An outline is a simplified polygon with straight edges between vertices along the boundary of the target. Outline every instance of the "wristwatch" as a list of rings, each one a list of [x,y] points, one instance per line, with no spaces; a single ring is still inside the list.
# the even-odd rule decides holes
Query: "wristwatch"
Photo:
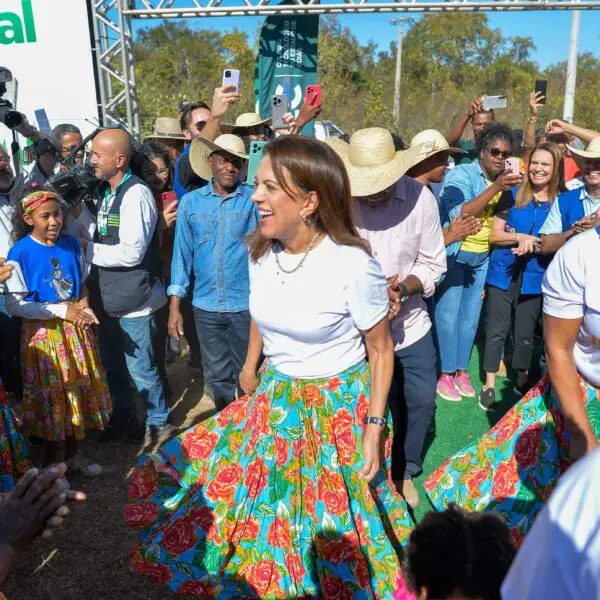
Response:
[[[369,416],[365,418],[365,423],[366,425],[373,424],[380,426],[382,429],[386,427],[387,423],[387,420],[383,418],[373,416]]]
[[[402,305],[409,297],[410,296],[408,288],[405,283],[401,282],[399,285],[399,289],[401,293],[400,301]]]

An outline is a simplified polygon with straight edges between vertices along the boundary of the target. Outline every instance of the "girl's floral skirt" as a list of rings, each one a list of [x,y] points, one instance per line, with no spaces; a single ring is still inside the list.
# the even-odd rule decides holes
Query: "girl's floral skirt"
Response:
[[[9,492],[13,489],[15,481],[25,474],[31,466],[28,459],[27,445],[19,430],[19,426],[11,409],[9,403],[6,393],[1,381],[0,382],[0,492],[4,493]]]
[[[386,429],[383,442],[385,459],[377,476],[370,486],[357,475],[362,463],[362,440],[369,403],[369,370],[364,362],[330,379],[300,380],[282,375],[265,363],[256,392],[235,402],[211,418],[172,440],[156,453],[142,458],[131,476],[128,489],[130,504],[124,513],[128,525],[140,529],[141,542],[130,558],[131,569],[169,586],[179,594],[207,598],[299,598],[318,597],[345,600],[392,597],[400,571],[397,552],[408,537],[412,524],[404,501],[396,491],[390,479],[391,433]]]
[[[559,477],[569,466],[569,437],[558,400],[550,385],[548,378],[544,377],[532,390],[509,411],[496,425],[479,440],[469,445],[437,469],[424,483],[430,499],[438,510],[443,510],[452,502],[471,511],[495,511],[503,515],[512,532],[513,540],[519,545],[554,488]],[[594,432],[600,437],[600,403],[599,390],[580,377],[581,396]]]
[[[91,329],[80,328],[59,318],[45,321],[23,320],[22,332],[23,416],[24,432],[51,441],[61,441],[66,437],[85,438],[85,429],[103,429],[108,422],[112,407],[104,369],[101,362],[96,339]]]

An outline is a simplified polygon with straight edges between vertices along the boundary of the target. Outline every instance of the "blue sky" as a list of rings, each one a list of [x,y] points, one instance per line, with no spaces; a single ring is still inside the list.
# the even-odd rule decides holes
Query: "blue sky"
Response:
[[[568,54],[571,20],[571,13],[567,11],[526,11],[522,12],[487,12],[491,27],[501,29],[503,36],[531,36],[537,48],[532,57],[542,68],[554,63],[567,59]],[[368,14],[364,15],[349,15],[339,17],[343,25],[349,27],[363,44],[371,40],[376,41],[382,49],[387,49],[391,41],[396,38],[397,30],[387,22],[396,15],[382,14]],[[196,28],[204,28],[222,31],[236,27],[252,37],[263,18],[247,17],[223,17],[221,18],[199,18],[187,20]],[[600,59],[600,11],[582,11],[579,45],[579,52],[590,51]],[[134,31],[143,26],[150,26],[157,21],[134,21]]]

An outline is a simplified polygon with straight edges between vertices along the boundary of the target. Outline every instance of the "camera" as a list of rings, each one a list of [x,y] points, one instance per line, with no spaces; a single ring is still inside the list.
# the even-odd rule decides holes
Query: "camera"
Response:
[[[100,184],[100,180],[95,177],[94,172],[94,167],[87,162],[66,171],[57,173],[47,180],[47,185],[53,188],[63,199],[69,206],[74,206],[92,196]]]
[[[4,67],[0,67],[0,122],[10,129],[14,129],[20,126],[23,120],[22,116],[19,112],[14,110],[12,104],[7,100],[2,98],[7,90],[6,84],[12,81],[12,74],[10,70]]]
[[[230,76],[231,78],[232,72],[230,70],[226,70],[225,72],[225,76],[229,78]]]

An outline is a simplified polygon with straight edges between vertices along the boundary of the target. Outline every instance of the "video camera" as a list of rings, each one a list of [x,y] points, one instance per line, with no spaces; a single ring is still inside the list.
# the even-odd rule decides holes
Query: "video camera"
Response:
[[[95,168],[87,162],[76,166],[73,160],[78,153],[85,147],[87,143],[95,137],[104,128],[98,128],[88,136],[59,163],[67,169],[50,177],[46,183],[51,187],[62,197],[65,202],[71,206],[75,206],[80,202],[92,198],[101,181],[95,177]]]
[[[12,104],[7,100],[2,98],[7,91],[6,84],[12,81],[12,74],[10,70],[4,67],[0,67],[0,122],[10,129],[18,128],[22,123],[23,119],[22,115],[17,111],[14,110]]]

